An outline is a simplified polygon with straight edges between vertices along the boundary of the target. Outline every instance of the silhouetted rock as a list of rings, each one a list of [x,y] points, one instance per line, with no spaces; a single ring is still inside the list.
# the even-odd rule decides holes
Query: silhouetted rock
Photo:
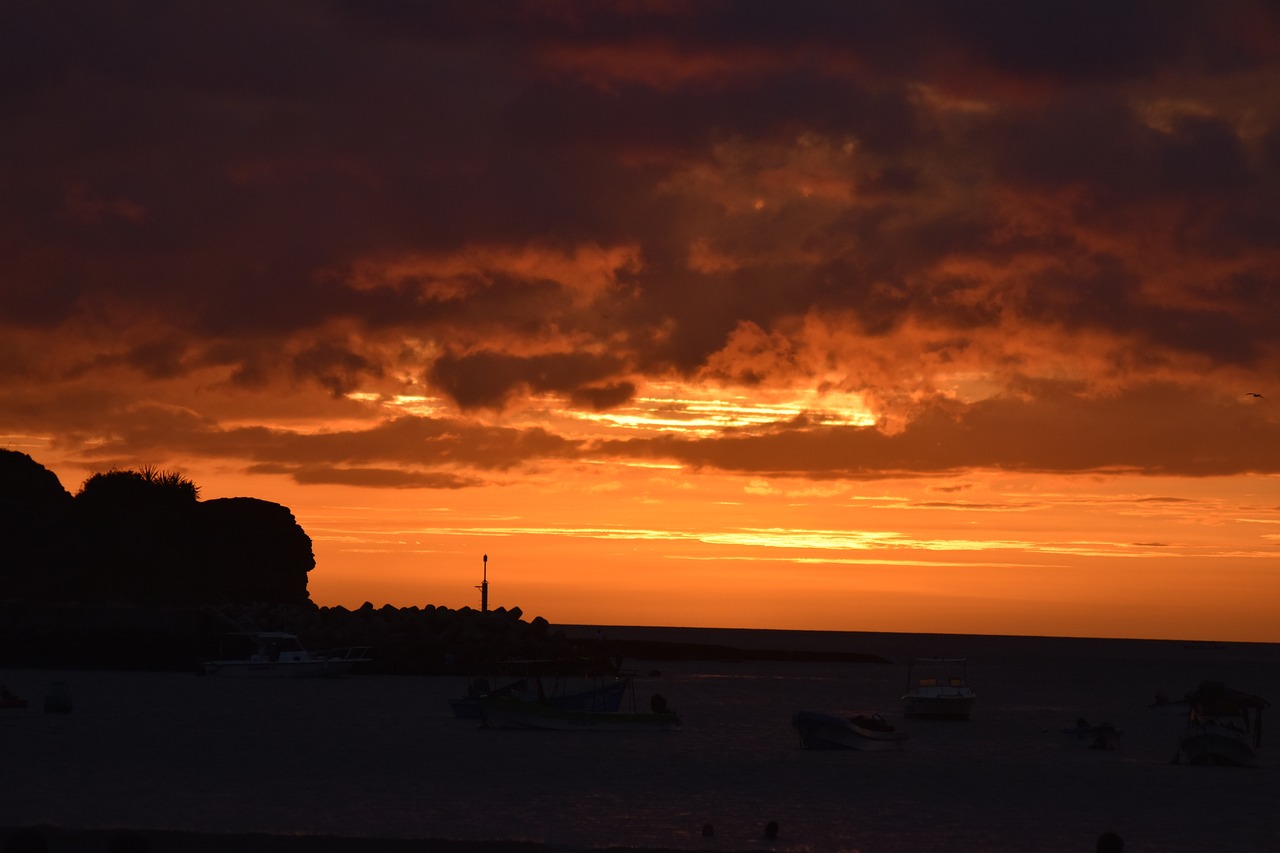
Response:
[[[57,531],[74,500],[53,473],[24,453],[0,448],[0,546],[6,553],[6,559],[0,560],[0,586],[12,595],[23,594],[38,583],[44,568],[52,559],[48,552],[50,545],[57,540]]]
[[[307,589],[308,574],[315,566],[311,540],[286,506],[258,499],[241,497],[204,501],[197,506],[195,534],[199,551],[189,556],[189,563],[210,581],[207,586],[223,585],[214,593],[234,601],[256,601],[300,604],[309,600]]]
[[[0,562],[0,594],[7,598],[41,601],[190,605],[227,601],[300,604],[308,601],[307,577],[315,562],[309,538],[286,506],[248,497],[199,501],[195,484],[178,474],[146,468],[140,471],[114,470],[89,477],[74,497],[63,488],[56,476],[25,454],[0,450],[0,543],[9,558]]]
[[[850,653],[762,651],[703,645],[568,637],[540,616],[526,622],[519,607],[483,611],[427,606],[318,607],[308,598],[307,578],[315,563],[310,539],[286,506],[246,497],[199,501],[197,486],[179,475],[150,469],[94,474],[73,498],[52,473],[23,453],[0,450],[0,545],[8,558],[0,560],[0,664],[54,668],[194,670],[200,659],[217,657],[228,632],[246,624],[295,634],[313,651],[369,646],[374,658],[365,671],[399,674],[485,674],[502,660],[559,660],[566,668],[607,670],[625,659],[656,660],[735,659],[874,661],[884,659]]]

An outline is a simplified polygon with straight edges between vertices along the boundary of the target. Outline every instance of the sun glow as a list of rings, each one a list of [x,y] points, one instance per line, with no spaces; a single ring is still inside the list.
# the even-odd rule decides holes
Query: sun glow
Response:
[[[710,388],[656,383],[648,386],[646,394],[636,397],[630,404],[608,412],[578,414],[579,419],[607,427],[650,432],[675,432],[698,436],[710,435],[727,429],[751,429],[792,422],[802,417],[827,425],[871,426],[877,421],[860,396],[841,393],[822,393],[810,390],[765,391],[743,388]]]

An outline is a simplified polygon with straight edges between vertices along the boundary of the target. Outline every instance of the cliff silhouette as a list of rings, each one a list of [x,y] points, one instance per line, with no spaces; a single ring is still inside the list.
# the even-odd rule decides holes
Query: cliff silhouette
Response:
[[[307,574],[315,565],[310,540],[286,506],[254,498],[242,497],[200,501],[195,484],[177,474],[148,468],[138,471],[114,470],[89,477],[73,497],[54,474],[24,453],[0,449],[0,534],[10,557],[0,564],[0,580],[6,595],[32,602],[197,605],[227,601],[301,605],[308,602]]]
[[[564,657],[579,653],[573,641],[550,629],[545,619],[524,620],[518,608],[487,611],[433,607],[317,607],[308,597],[307,578],[315,563],[311,540],[286,506],[250,497],[200,500],[198,486],[178,474],[149,468],[93,474],[73,496],[53,473],[25,453],[0,449],[0,537],[5,555],[0,561],[0,664],[26,666],[176,670],[192,668],[201,657],[215,657],[236,623],[295,633],[312,650],[366,645],[374,649],[373,671],[403,673],[434,673],[480,669],[492,661],[516,657]]]
[[[310,539],[286,506],[250,497],[200,500],[198,486],[179,474],[150,468],[94,474],[72,496],[51,471],[23,453],[4,449],[0,457],[0,665],[51,668],[193,670],[200,659],[218,657],[224,641],[237,624],[293,633],[312,651],[364,645],[374,651],[369,671],[400,674],[481,674],[495,662],[522,659],[619,661],[623,659],[668,660],[702,659],[885,662],[883,658],[863,654],[750,650],[708,645],[568,636],[541,617],[525,620],[519,608],[482,611],[439,607],[318,607],[309,598],[306,579],[316,565]]]

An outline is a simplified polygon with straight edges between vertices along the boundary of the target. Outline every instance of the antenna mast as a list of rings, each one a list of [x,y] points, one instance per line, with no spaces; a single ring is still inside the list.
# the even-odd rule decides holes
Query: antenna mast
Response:
[[[488,606],[488,592],[487,569],[487,554],[483,554],[483,566],[482,583],[475,588],[481,590],[481,608],[482,612],[487,612]]]

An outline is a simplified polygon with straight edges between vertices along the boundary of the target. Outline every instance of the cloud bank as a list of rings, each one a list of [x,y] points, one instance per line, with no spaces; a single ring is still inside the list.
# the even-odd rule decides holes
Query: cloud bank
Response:
[[[160,4],[13,2],[0,16],[0,433],[41,439],[84,468],[201,457],[313,483],[456,490],[565,460],[620,460],[819,480],[946,475],[973,470],[1197,476],[1280,471],[1280,101],[1280,17],[1274,4],[1052,3],[431,3],[357,2]],[[703,412],[692,403],[748,397],[777,404],[771,415]]]

